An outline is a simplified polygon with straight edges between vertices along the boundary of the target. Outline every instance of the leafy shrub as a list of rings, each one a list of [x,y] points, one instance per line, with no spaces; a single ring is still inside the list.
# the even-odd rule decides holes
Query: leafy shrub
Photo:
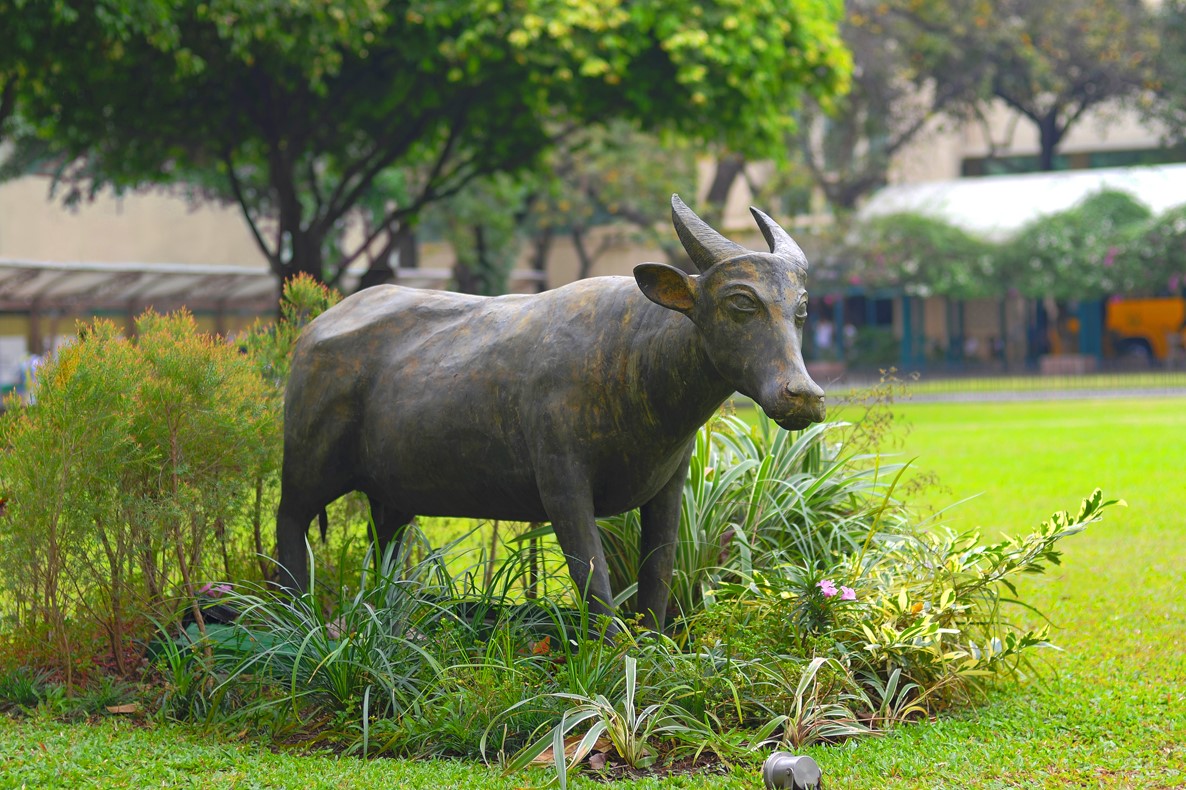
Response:
[[[963,298],[974,298],[992,294],[998,290],[998,261],[994,245],[942,220],[914,213],[900,213],[872,219],[858,226],[849,240],[847,254],[863,262],[858,281],[873,287],[899,286],[910,296],[942,295]]]
[[[0,593],[13,610],[6,619],[15,652],[37,651],[39,641],[52,645],[48,662],[64,670],[68,681],[89,657],[95,633],[102,633],[118,670],[125,674],[134,638],[149,632],[149,618],[169,619],[181,600],[194,602],[203,579],[259,577],[267,572],[263,526],[275,488],[279,463],[282,387],[291,346],[304,323],[336,300],[335,295],[306,277],[288,283],[279,324],[258,324],[243,341],[247,354],[218,338],[199,332],[193,317],[183,311],[166,317],[149,311],[137,318],[135,339],[124,338],[113,323],[100,319],[79,328],[78,339],[60,349],[39,371],[33,405],[13,403],[0,420],[0,491],[8,502],[0,518]],[[190,603],[190,614],[201,624],[201,609]]]
[[[1084,529],[1117,501],[1104,501],[1098,488],[1081,506],[1077,514],[1057,513],[1028,535],[983,545],[978,530],[957,534],[946,530],[887,535],[871,533],[861,552],[841,556],[822,579],[800,566],[786,566],[774,573],[756,574],[745,583],[722,585],[714,597],[723,612],[706,614],[701,639],[727,640],[730,634],[761,634],[753,650],[807,657],[820,654],[836,659],[858,681],[867,707],[882,712],[891,708],[919,712],[923,707],[902,704],[926,700],[927,707],[975,691],[985,678],[1016,674],[1027,665],[1029,649],[1049,646],[1046,627],[1028,628],[1012,622],[1005,609],[1018,598],[1014,580],[1021,574],[1038,574],[1061,561],[1057,542]],[[725,634],[711,629],[711,625],[727,623]],[[893,699],[906,693],[913,699]]]
[[[242,570],[231,558],[251,551],[247,545],[237,551],[227,525],[236,520],[244,493],[265,464],[278,431],[275,414],[267,409],[262,383],[248,360],[229,345],[199,333],[189,313],[161,316],[149,312],[137,319],[137,341],[125,340],[111,323],[100,319],[80,329],[80,337],[45,363],[36,385],[36,404],[10,409],[0,422],[0,484],[9,502],[0,526],[0,584],[14,607],[17,626],[32,633],[44,627],[56,648],[58,664],[69,670],[81,632],[98,625],[107,636],[115,661],[122,662],[127,641],[138,629],[138,613],[171,610],[170,598],[184,592],[191,599],[203,575],[238,575]]]
[[[290,371],[292,349],[305,325],[341,300],[341,294],[325,286],[303,273],[285,281],[280,306],[280,319],[275,322],[257,322],[243,337],[243,346],[249,357],[254,361],[262,376],[275,385],[277,393],[282,393]]]
[[[1069,210],[1035,220],[1016,234],[1001,250],[1001,277],[1027,296],[1077,299],[1095,297],[1122,290],[1125,285],[1117,275],[1114,259],[1127,230],[1142,226],[1152,215],[1148,208],[1125,192],[1103,191],[1087,198]]]
[[[902,213],[872,218],[858,225],[844,241],[850,283],[879,287],[900,287],[909,296],[944,296],[963,299],[1003,295],[1007,289],[1016,289],[1025,297],[1071,299],[1095,298],[1112,293],[1150,295],[1177,291],[1186,281],[1186,212],[1179,206],[1155,218],[1148,207],[1124,191],[1102,190],[1066,210],[1038,218],[1000,243],[981,239],[941,219],[913,213]],[[886,349],[863,346],[857,349],[858,360],[875,361]]]
[[[1130,228],[1116,248],[1108,250],[1114,257],[1109,261],[1115,268],[1119,279],[1117,291],[1122,293],[1152,295],[1164,293],[1177,294],[1186,284],[1186,206],[1179,206],[1168,211],[1148,223]]]
[[[848,424],[826,422],[796,433],[779,430],[762,414],[754,427],[737,417],[724,414],[698,432],[683,497],[675,568],[672,583],[672,610],[688,617],[703,608],[704,591],[723,579],[796,560],[811,566],[830,564],[838,554],[858,549],[875,519],[886,528],[902,520],[901,508],[884,497],[901,465],[878,466],[870,457],[845,455],[839,438]],[[640,525],[637,511],[598,521],[615,590],[627,590],[637,577]]]

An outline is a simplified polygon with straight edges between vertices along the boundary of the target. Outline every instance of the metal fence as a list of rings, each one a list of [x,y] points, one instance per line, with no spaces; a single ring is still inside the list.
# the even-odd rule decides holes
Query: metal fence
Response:
[[[960,400],[1036,398],[1053,398],[1155,395],[1186,395],[1186,371],[1157,369],[1140,371],[1124,370],[1107,370],[1071,374],[1043,373],[1036,371],[1009,371],[966,373],[938,370],[907,371],[890,368],[883,370],[866,370],[844,371],[841,375],[819,376],[817,380],[829,394],[841,396],[869,389],[886,379],[901,382],[906,396],[915,400],[942,399]]]

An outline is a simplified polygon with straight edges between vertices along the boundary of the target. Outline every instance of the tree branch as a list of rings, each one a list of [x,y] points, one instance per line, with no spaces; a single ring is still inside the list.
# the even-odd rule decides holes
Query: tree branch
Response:
[[[5,123],[8,118],[13,112],[15,106],[16,92],[16,83],[15,79],[9,79],[5,84],[2,91],[0,91],[0,130],[2,130]]]
[[[429,124],[431,118],[422,118],[405,130],[404,134],[385,146],[377,146],[369,153],[359,158],[346,169],[325,206],[325,210],[318,222],[323,227],[329,227],[352,208],[381,172],[406,153],[419,138],[423,131]],[[451,127],[450,138],[456,132]]]
[[[227,149],[223,155],[223,160],[226,166],[231,189],[257,245],[267,260],[271,269],[276,276],[283,277],[284,273],[279,261],[279,245],[274,254],[268,247],[253,217],[247,202],[240,182],[236,174],[231,151]]]
[[[307,161],[307,176],[310,186],[310,191],[313,196],[315,203],[314,215],[319,216],[324,203],[323,197],[320,189],[316,169],[316,156],[310,156]]]

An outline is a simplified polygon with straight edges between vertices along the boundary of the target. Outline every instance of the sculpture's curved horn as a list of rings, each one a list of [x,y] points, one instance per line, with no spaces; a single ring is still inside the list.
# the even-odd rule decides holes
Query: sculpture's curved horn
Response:
[[[672,221],[683,246],[699,271],[704,272],[717,263],[730,258],[752,253],[752,251],[725,238],[701,219],[676,194],[672,194]]]
[[[752,206],[750,210],[770,248],[771,253],[788,259],[806,268],[806,258],[801,249],[788,233],[770,217],[762,211]]]

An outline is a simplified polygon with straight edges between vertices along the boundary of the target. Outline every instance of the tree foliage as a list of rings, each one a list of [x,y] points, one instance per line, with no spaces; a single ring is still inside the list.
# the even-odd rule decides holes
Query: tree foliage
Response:
[[[685,137],[673,135],[662,137],[645,132],[627,121],[620,120],[582,130],[552,152],[539,172],[542,179],[530,206],[529,228],[536,238],[565,234],[571,239],[579,260],[578,277],[588,276],[597,259],[611,246],[625,239],[637,241],[663,250],[669,262],[678,266],[686,262],[686,252],[667,230],[671,193],[695,194],[697,186],[696,147]],[[595,227],[616,221],[630,230],[622,234],[609,234],[596,241],[591,232]]]
[[[979,88],[966,102],[969,115],[984,117],[986,102],[995,98],[1036,126],[1040,142],[1039,170],[1053,170],[1056,149],[1072,127],[1090,110],[1119,101],[1132,100],[1154,84],[1154,60],[1158,45],[1147,4],[1139,0],[1056,0],[1038,3],[1027,0],[919,0],[908,4],[908,16],[937,34],[926,39],[935,48],[927,54],[940,90],[954,83],[962,89],[971,76]]]
[[[1160,42],[1157,54],[1157,76],[1155,85],[1154,100],[1148,103],[1146,115],[1164,127],[1170,140],[1180,143],[1186,142],[1186,0],[1163,0],[1156,11]]]
[[[914,296],[940,295],[963,299],[1000,296],[1011,290],[1031,298],[1084,299],[1116,294],[1150,295],[1177,290],[1186,280],[1186,209],[1177,208],[1155,218],[1149,208],[1128,193],[1105,190],[1089,196],[1070,209],[1035,219],[1004,242],[988,242],[936,217],[907,213],[878,217],[856,225],[839,259],[846,262],[853,281],[876,287],[897,287]]]
[[[1162,293],[1178,294],[1186,285],[1186,206],[1179,206],[1146,223],[1128,227],[1123,239],[1115,250],[1114,262],[1119,280],[1118,292],[1151,295]]]
[[[1024,295],[1034,297],[1047,296],[1064,299],[1096,298],[1110,293],[1139,291],[1147,279],[1144,272],[1125,270],[1117,265],[1119,248],[1126,235],[1150,219],[1152,211],[1126,192],[1102,191],[1087,198],[1067,211],[1033,220],[999,251],[1001,277]]]
[[[810,99],[804,103],[795,137],[796,148],[833,209],[851,211],[862,197],[885,183],[891,161],[901,149],[915,141],[936,118],[961,106],[976,87],[977,72],[968,70],[947,74],[943,55],[948,32],[930,16],[930,9],[913,0],[850,0],[841,29],[844,42],[853,51],[854,65],[850,90],[824,107]]]
[[[764,154],[774,151],[789,125],[788,112],[806,91],[822,99],[843,87],[849,63],[836,31],[841,5],[833,0],[718,2],[502,0],[301,0],[265,4],[247,0],[140,0],[154,10],[149,23],[108,32],[101,27],[103,6],[79,8],[75,22],[47,42],[51,52],[70,52],[47,76],[43,89],[25,95],[24,113],[69,161],[87,163],[71,174],[87,183],[130,187],[195,182],[203,193],[238,201],[272,270],[282,278],[301,271],[334,283],[346,265],[393,235],[425,206],[456,193],[476,178],[522,168],[568,130],[618,117],[632,118],[648,129],[669,128],[698,139],[718,139],[741,150]],[[359,235],[353,211],[393,168],[402,174],[385,184],[383,215]]]
[[[858,226],[852,240],[849,255],[860,259],[864,265],[857,268],[859,281],[872,287],[897,286],[912,296],[942,295],[963,298],[974,298],[991,295],[999,290],[998,262],[993,245],[942,220],[917,214],[901,213],[877,218]]]

